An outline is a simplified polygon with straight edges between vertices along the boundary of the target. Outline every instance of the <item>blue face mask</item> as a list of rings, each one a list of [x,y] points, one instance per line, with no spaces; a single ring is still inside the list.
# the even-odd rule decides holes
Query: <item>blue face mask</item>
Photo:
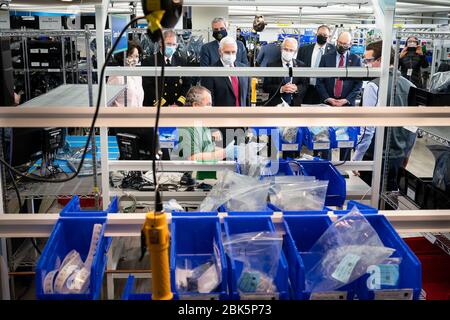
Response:
[[[175,53],[176,49],[176,47],[165,47],[165,56],[170,57]]]

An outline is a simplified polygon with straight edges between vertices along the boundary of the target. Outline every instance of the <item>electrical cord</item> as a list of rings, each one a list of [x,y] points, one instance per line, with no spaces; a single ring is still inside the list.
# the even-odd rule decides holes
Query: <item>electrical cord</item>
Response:
[[[366,132],[366,127],[364,127],[363,135],[362,135],[360,139],[354,147],[355,148],[361,143],[365,136]],[[347,161],[348,160],[344,160],[342,163],[334,165],[336,166],[334,167],[338,167],[344,165]],[[345,158],[347,158],[351,149],[352,148],[348,148],[346,151],[344,159]]]
[[[77,177],[80,173],[83,166],[84,162],[91,140],[91,136],[95,129],[95,125],[99,114],[101,98],[104,81],[104,75],[106,67],[108,63],[111,59],[114,51],[123,35],[126,31],[130,25],[145,17],[141,16],[133,19],[124,26],[115,42],[113,43],[112,47],[108,53],[106,57],[104,65],[102,67],[98,87],[98,95],[96,107],[90,128],[83,154],[81,158],[80,163],[75,173],[67,178],[61,179],[49,179],[43,178],[33,174],[26,175],[21,172],[17,170],[7,162],[4,158],[0,158],[0,162],[7,168],[12,171],[16,174],[26,179],[38,182],[55,183],[62,183],[70,181]]]

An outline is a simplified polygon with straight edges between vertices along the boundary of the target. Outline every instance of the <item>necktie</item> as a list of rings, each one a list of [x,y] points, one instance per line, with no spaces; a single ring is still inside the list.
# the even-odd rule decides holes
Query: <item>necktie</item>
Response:
[[[339,79],[336,79],[335,88],[334,94],[335,98],[341,98],[343,87],[343,80]],[[344,55],[342,54],[340,55],[339,68],[343,68],[344,66]]]
[[[170,60],[168,57],[166,60],[166,65],[169,66],[171,65]]]
[[[238,77],[234,76],[230,76],[231,80],[234,94],[236,98],[235,102],[235,106],[239,107],[240,106],[239,91],[239,84]]]
[[[283,93],[282,96],[283,100],[288,104],[291,104],[292,100],[292,94],[290,93]],[[286,84],[290,82],[291,80],[291,78],[289,77],[284,77],[284,84]],[[290,63],[287,63],[286,66],[287,67],[289,68],[290,67]]]
[[[314,67],[316,67],[316,68],[320,66],[320,62],[322,57],[324,53],[324,48],[319,48],[319,52],[318,53],[315,61],[314,62]],[[310,84],[314,86],[316,85],[317,78],[311,78],[310,80]]]

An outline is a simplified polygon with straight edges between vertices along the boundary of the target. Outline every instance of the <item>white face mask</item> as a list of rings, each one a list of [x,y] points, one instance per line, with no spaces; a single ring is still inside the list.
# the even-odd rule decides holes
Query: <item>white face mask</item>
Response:
[[[127,58],[127,65],[131,67],[132,67],[136,66],[140,64],[140,62],[139,58]]]
[[[293,60],[295,53],[296,52],[290,52],[283,50],[282,53],[282,57],[283,61],[287,62],[291,62]]]
[[[234,54],[223,54],[222,57],[223,63],[227,66],[233,66],[236,60],[236,55]]]

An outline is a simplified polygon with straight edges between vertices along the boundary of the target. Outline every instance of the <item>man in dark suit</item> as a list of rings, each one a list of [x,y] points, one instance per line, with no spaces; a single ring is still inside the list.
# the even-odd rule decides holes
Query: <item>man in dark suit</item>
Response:
[[[281,53],[280,46],[276,41],[275,43],[271,43],[261,46],[258,53],[256,60],[258,66],[263,67],[267,67],[269,63],[276,61],[281,59]]]
[[[220,60],[219,51],[219,42],[224,38],[228,36],[227,27],[227,21],[223,18],[216,18],[212,21],[213,37],[216,39],[212,41],[203,45],[200,52],[200,66],[214,66]],[[247,51],[244,45],[241,41],[236,41],[237,45],[237,56],[236,61],[247,66],[248,64]]]
[[[316,88],[320,96],[322,102],[334,107],[351,106],[355,106],[355,101],[357,96],[361,90],[362,86],[362,80],[343,80],[339,78],[318,78]],[[319,67],[336,67],[340,68],[353,67],[362,67],[361,58],[354,54],[350,53],[350,49],[352,44],[352,38],[349,32],[342,32],[337,39],[336,51],[325,55],[322,58]]]
[[[165,77],[165,89],[162,101],[162,106],[183,106],[186,100],[185,96],[191,85],[190,79],[185,77]],[[167,67],[176,66],[186,66],[187,63],[183,57],[176,52],[177,48],[177,37],[175,32],[171,30],[166,30],[163,34],[163,36],[166,48],[164,54],[161,51],[157,53],[158,66],[161,66],[163,62]],[[158,101],[156,100],[155,87],[155,77],[143,77],[142,83],[144,91],[144,106],[156,106]],[[154,66],[154,55],[151,55],[141,63],[144,66]],[[161,87],[161,79],[158,77],[158,91]]]
[[[241,77],[231,76],[229,77],[206,77],[201,80],[202,85],[208,89],[212,95],[213,106],[230,106],[237,107],[250,105],[250,98],[249,91],[250,87],[249,83],[250,81],[248,77]],[[235,38],[227,36],[221,40],[219,45],[220,59],[212,66],[219,67],[225,67],[229,68],[236,67],[243,67],[247,66],[235,60],[238,49]]]
[[[328,43],[331,33],[330,28],[326,25],[321,25],[317,30],[316,37],[317,35],[317,41],[315,44],[311,44],[304,46],[300,47],[298,52],[297,59],[303,62],[308,67],[319,67],[321,59],[323,55],[331,53],[335,51],[335,46],[329,43]],[[304,101],[305,104],[317,104],[321,103],[320,97],[316,89],[316,78],[310,78],[309,85],[307,89]]]
[[[267,93],[269,93],[269,100],[267,101],[267,105],[274,106],[281,104],[283,102],[291,106],[299,106],[303,103],[303,99],[305,95],[309,80],[309,78],[299,77],[287,77],[283,78],[273,77],[265,77],[263,85],[263,90]],[[293,38],[285,38],[281,46],[281,59],[268,64],[268,67],[305,67],[304,63],[296,59],[298,46],[297,40]]]

